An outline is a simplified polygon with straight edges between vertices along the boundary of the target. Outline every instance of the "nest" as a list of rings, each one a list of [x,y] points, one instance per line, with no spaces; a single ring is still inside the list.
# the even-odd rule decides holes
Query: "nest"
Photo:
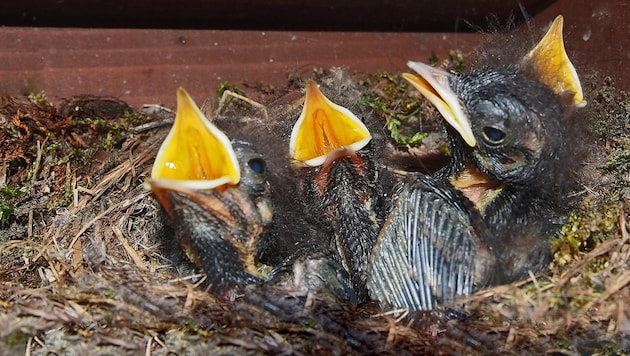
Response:
[[[0,254],[0,308],[0,348],[5,353],[48,354],[157,354],[301,354],[305,353],[350,354],[378,353],[395,354],[527,353],[578,354],[621,354],[630,352],[630,234],[627,223],[630,212],[630,100],[607,81],[595,79],[588,98],[596,116],[591,129],[596,142],[580,174],[583,190],[575,192],[576,208],[554,246],[555,258],[549,273],[513,284],[483,290],[452,306],[445,306],[431,312],[381,311],[376,304],[348,305],[329,296],[306,291],[267,287],[249,288],[243,295],[215,296],[200,287],[204,276],[178,273],[176,264],[163,255],[159,246],[167,237],[158,205],[143,186],[166,130],[150,128],[166,120],[163,109],[138,111],[116,99],[80,95],[54,106],[41,95],[2,98],[0,110]],[[397,116],[393,108],[407,107],[412,98],[405,90],[391,90],[402,82],[395,74],[381,74],[362,80],[362,87],[371,98],[366,104],[379,107],[387,120],[398,119],[396,128],[399,139],[405,122],[418,115]]]

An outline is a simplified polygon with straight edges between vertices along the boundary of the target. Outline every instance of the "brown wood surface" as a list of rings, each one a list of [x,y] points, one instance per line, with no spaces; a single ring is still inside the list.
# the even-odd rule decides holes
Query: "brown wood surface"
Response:
[[[135,106],[150,102],[174,106],[176,86],[185,86],[196,99],[213,96],[218,84],[224,80],[241,85],[281,85],[292,75],[308,74],[313,68],[343,66],[352,71],[373,72],[381,70],[403,71],[407,60],[427,60],[433,51],[441,58],[445,58],[451,49],[457,49],[466,55],[481,41],[480,34],[449,32],[371,32],[227,30],[195,29],[109,29],[2,27],[0,31],[0,94],[14,94],[43,90],[54,100],[82,93],[117,96]],[[565,17],[565,36],[567,50],[580,73],[597,72],[611,76],[619,88],[628,90],[630,79],[626,66],[630,63],[628,3],[608,0],[598,2],[559,0],[539,13],[531,24],[536,28],[543,26],[561,12]]]
[[[303,0],[299,1],[283,0],[191,0],[185,1],[163,0],[73,0],[51,1],[23,0],[2,2],[0,16],[0,24],[16,26],[58,27],[153,28],[181,28],[247,30],[277,30],[394,31],[430,32],[443,31],[468,31],[475,27],[485,27],[488,21],[504,21],[512,15],[516,14],[515,20],[522,21],[521,6],[530,14],[536,14],[555,0],[443,0],[438,2],[431,0]]]

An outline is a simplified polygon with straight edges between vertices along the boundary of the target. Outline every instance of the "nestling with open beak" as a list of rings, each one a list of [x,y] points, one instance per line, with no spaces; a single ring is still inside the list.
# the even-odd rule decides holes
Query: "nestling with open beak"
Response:
[[[381,167],[374,157],[373,148],[370,144],[372,137],[364,123],[355,115],[347,109],[332,102],[324,96],[314,81],[308,81],[306,89],[306,95],[303,110],[292,131],[290,142],[290,153],[293,160],[293,166],[303,174],[303,200],[310,206],[313,213],[322,215],[332,226],[334,233],[333,249],[339,254],[340,261],[350,276],[353,287],[360,301],[367,299],[366,279],[367,262],[383,219],[383,197],[381,177]]]
[[[550,240],[562,224],[566,208],[566,193],[571,187],[571,168],[579,161],[578,150],[567,146],[567,141],[581,124],[571,121],[572,112],[586,104],[576,72],[566,54],[562,37],[563,17],[559,16],[539,43],[518,62],[497,67],[483,66],[466,74],[454,74],[417,62],[409,62],[408,66],[418,74],[402,75],[437,108],[447,123],[452,159],[447,166],[432,177],[417,176],[401,187],[392,212],[379,236],[371,261],[368,284],[372,297],[386,304],[413,309],[432,309],[436,304],[453,302],[456,298],[488,285],[513,282],[544,270],[550,261]]]
[[[255,152],[249,143],[232,141],[207,119],[184,89],[178,88],[177,93],[177,111],[174,124],[158,153],[147,185],[168,216],[174,231],[173,237],[186,252],[190,259],[206,273],[209,286],[215,293],[224,293],[229,289],[263,281],[267,278],[268,268],[259,265],[255,258],[256,241],[272,219],[273,211],[270,195],[270,189],[265,177],[265,163],[261,155]]]

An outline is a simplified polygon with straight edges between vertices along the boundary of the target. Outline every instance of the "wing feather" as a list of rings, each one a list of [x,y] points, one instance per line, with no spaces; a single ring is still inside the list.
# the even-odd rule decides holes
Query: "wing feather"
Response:
[[[481,242],[480,235],[486,233],[477,212],[472,207],[455,189],[438,183],[426,176],[418,176],[400,188],[392,211],[379,235],[369,266],[368,288],[373,298],[396,308],[406,308],[414,310],[429,310],[440,304],[453,302],[456,298],[471,294],[477,282],[485,280],[480,274],[488,270],[480,271],[475,258],[491,259]],[[489,262],[485,261],[482,265],[487,266]]]

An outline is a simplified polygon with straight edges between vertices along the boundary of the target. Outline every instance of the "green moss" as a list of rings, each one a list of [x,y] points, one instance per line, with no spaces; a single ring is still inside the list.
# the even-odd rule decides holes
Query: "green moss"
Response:
[[[123,115],[122,119],[129,125],[134,127],[137,126],[147,123],[149,120],[149,116],[146,115],[134,110],[127,110]]]
[[[63,194],[59,197],[55,199],[50,200],[46,205],[46,209],[54,209],[65,206],[69,205],[73,199],[72,184],[72,176],[66,174]]]
[[[110,299],[112,299],[116,297],[116,292],[112,290],[108,290],[103,292],[103,297]]]
[[[605,346],[604,344],[604,350],[606,352],[600,355],[628,355],[626,349],[625,351],[619,346],[615,344],[606,344]]]
[[[27,193],[29,188],[25,187],[21,187],[17,188],[6,185],[5,185],[1,187],[0,188],[0,195],[1,195],[8,198],[12,198],[21,196]]]
[[[609,157],[604,166],[608,174],[610,174],[613,179],[612,183],[608,186],[604,192],[604,202],[614,202],[630,198],[630,141],[626,139],[627,142],[622,146],[610,157]]]
[[[449,53],[450,69],[458,73],[463,73],[466,67],[463,55],[459,51],[455,50],[450,50]]]
[[[420,101],[415,93],[411,94],[409,90],[413,90],[400,76],[387,72],[382,72],[370,77],[368,81],[368,85],[379,88],[373,91],[374,96],[368,97],[361,101],[360,104],[373,108],[377,114],[384,117],[386,122],[386,127],[395,143],[399,145],[416,145],[421,144],[423,139],[428,136],[428,132],[419,132],[417,128],[418,117],[421,111],[420,106],[422,101]]]
[[[309,328],[313,328],[318,324],[312,319],[307,319],[302,322],[302,324],[303,326]]]
[[[369,77],[367,83],[372,89],[371,94],[361,103],[372,108],[386,120],[386,126],[395,144],[412,146],[421,144],[424,138],[428,137],[428,132],[420,128],[426,123],[434,122],[438,115],[433,105],[429,103],[411,86],[401,76],[387,72],[380,72]],[[447,70],[457,72],[463,72],[465,68],[464,56],[456,50],[450,50],[449,58],[441,62],[434,52],[428,60],[431,65],[438,66]]]
[[[466,67],[464,57],[460,51],[456,50],[450,50],[448,59],[443,62],[441,66],[440,59],[435,52],[432,51],[430,56],[428,60],[428,64],[432,66],[439,66],[451,71],[459,73],[463,73]]]
[[[561,349],[568,349],[571,345],[571,343],[563,340],[564,341],[561,341],[557,342],[557,347]]]
[[[20,330],[16,330],[7,336],[6,341],[9,346],[13,346],[26,345],[27,342],[30,335],[27,334]]]
[[[98,147],[109,151],[120,148],[124,140],[127,139],[131,124],[123,118],[118,120],[110,120],[99,118],[84,118],[83,120],[85,124],[90,125],[98,131],[106,134],[97,136],[100,137],[105,137],[98,143]]]
[[[14,213],[15,209],[15,205],[10,201],[13,198],[18,197],[28,192],[28,187],[23,187],[17,188],[5,185],[0,188],[0,227],[4,227],[8,224],[10,216]]]
[[[608,169],[613,170],[620,172],[625,173],[630,171],[630,150],[626,150],[608,159],[604,166]]]
[[[10,216],[13,214],[15,210],[15,206],[4,199],[0,198],[0,227],[4,227],[8,222]]]
[[[182,323],[183,331],[188,334],[193,335],[198,333],[199,328],[196,322],[193,320],[187,319],[189,320],[184,320]]]
[[[434,66],[438,65],[439,59],[439,57],[437,55],[433,50],[429,59],[429,64],[433,66]]]
[[[366,105],[374,109],[379,114],[385,117],[386,121],[386,126],[393,140],[400,145],[413,145],[420,144],[424,138],[428,136],[428,133],[424,132],[414,132],[406,125],[403,123],[407,123],[412,116],[420,110],[418,108],[410,113],[404,113],[395,109],[391,109],[386,106],[380,98],[370,98],[362,101],[361,104]]]
[[[603,242],[619,235],[618,226],[619,217],[623,209],[621,203],[613,204],[606,204],[596,208],[592,199],[586,199],[580,209],[573,212],[569,215],[568,222],[564,225],[558,238],[552,240],[552,249],[554,256],[554,266],[561,267],[580,258],[582,254],[587,253]],[[594,272],[604,267],[605,260],[596,260],[592,262],[589,271]]]
[[[27,98],[33,103],[42,108],[49,108],[53,107],[53,106],[47,98],[44,91],[39,91],[41,92],[32,92],[27,94]]]
[[[60,143],[58,142],[53,142],[44,148],[44,152],[46,152],[46,153],[54,151],[60,148]]]

